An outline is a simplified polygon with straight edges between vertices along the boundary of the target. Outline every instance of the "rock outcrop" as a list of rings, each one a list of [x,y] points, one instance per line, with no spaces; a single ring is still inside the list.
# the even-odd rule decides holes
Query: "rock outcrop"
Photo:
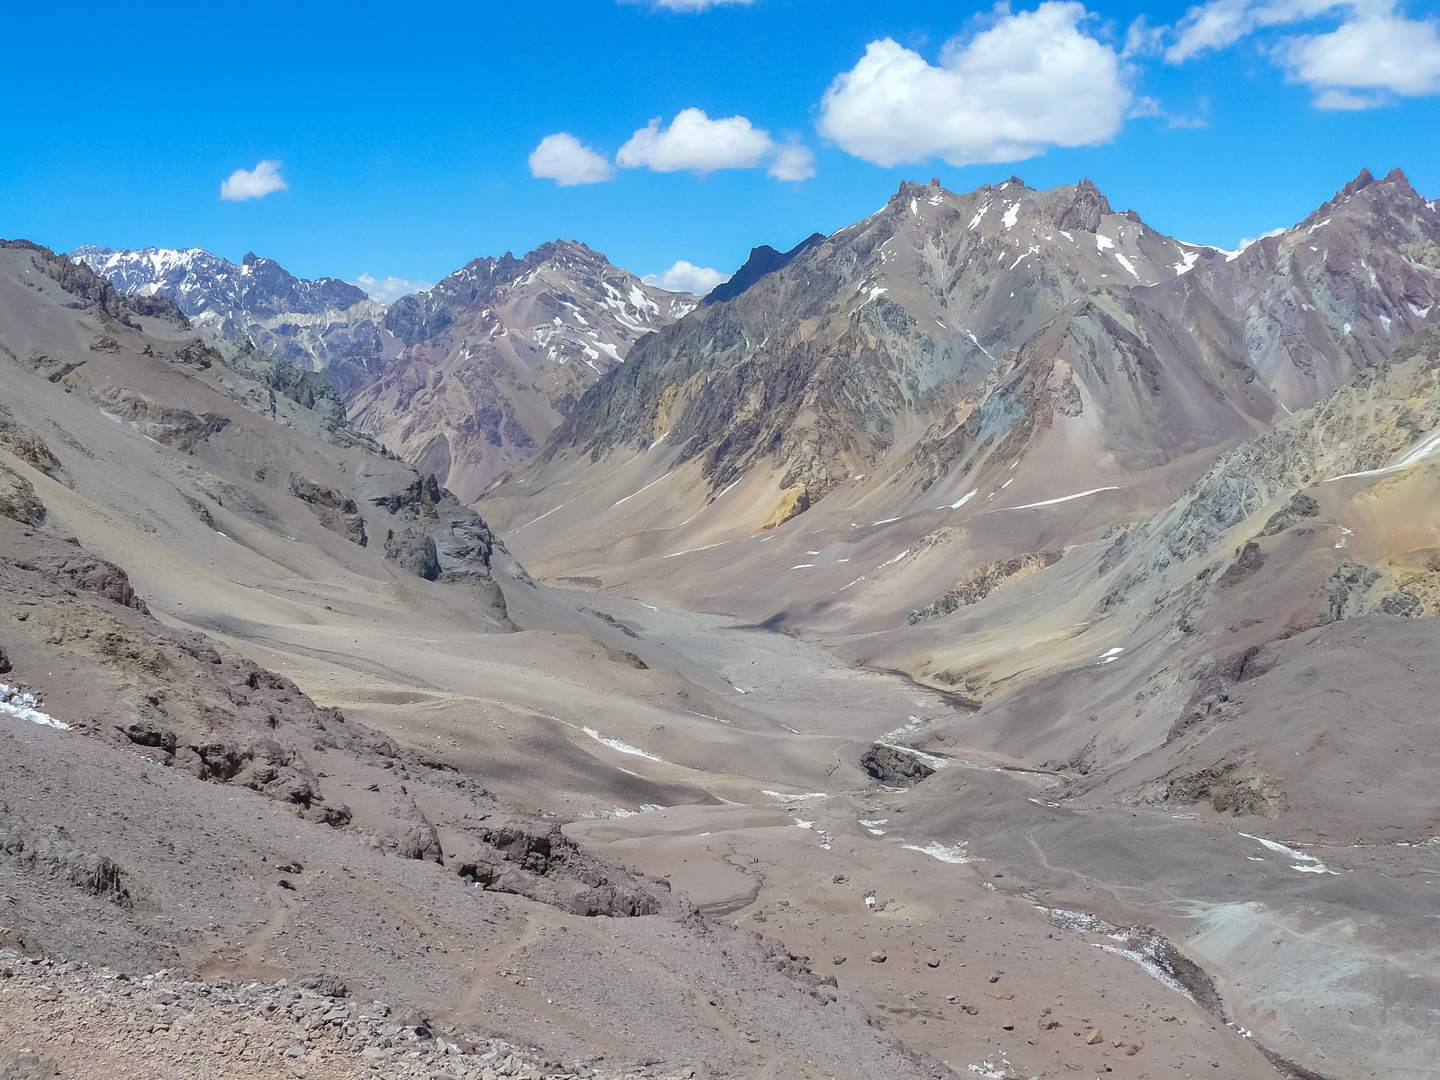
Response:
[[[0,515],[27,525],[38,526],[44,523],[47,511],[37,494],[31,482],[0,460]]]
[[[926,620],[941,618],[965,606],[977,603],[1005,585],[1038,572],[1058,562],[1062,554],[1058,552],[1037,552],[1018,555],[1011,558],[979,565],[962,577],[953,588],[925,607],[910,612],[906,620],[912,625]]]
[[[860,758],[859,764],[870,776],[884,784],[897,787],[910,787],[934,774],[935,770],[921,755],[896,746],[876,742]]]

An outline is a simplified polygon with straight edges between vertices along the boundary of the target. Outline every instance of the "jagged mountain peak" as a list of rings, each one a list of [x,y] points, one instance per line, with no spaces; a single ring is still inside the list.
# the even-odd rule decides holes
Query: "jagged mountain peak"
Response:
[[[806,251],[824,242],[826,238],[824,234],[815,232],[788,251],[781,252],[768,245],[761,245],[752,248],[746,261],[729,280],[718,285],[702,299],[701,304],[706,305],[727,301],[739,295],[764,276],[784,268]]]
[[[171,249],[151,247],[131,251],[83,245],[70,254],[73,259],[85,262],[126,293],[143,292],[171,296],[189,316],[225,310],[231,315],[246,312],[262,316],[283,313],[315,314],[329,310],[341,310],[369,300],[364,291],[336,278],[300,279],[270,259],[248,252],[238,264],[200,248]]]
[[[349,361],[363,363],[383,355],[385,343],[379,324],[385,309],[357,287],[335,278],[299,279],[275,261],[248,251],[238,264],[200,248],[172,249],[152,247],[129,251],[87,246],[75,249],[71,256],[110,280],[123,293],[168,296],[190,318],[196,330],[209,341],[244,340],[252,346],[283,356],[301,369],[321,369]]]
[[[1397,167],[1392,169],[1378,181],[1368,169],[1363,169],[1330,199],[1323,203],[1294,228],[1307,227],[1335,214],[1348,215],[1370,212],[1382,208],[1393,214],[1436,213],[1436,201],[1426,199],[1413,188],[1403,170]]]
[[[496,290],[536,286],[539,291],[596,288],[603,294],[617,293],[635,309],[630,319],[646,322],[646,316],[666,307],[673,319],[695,305],[691,294],[672,292],[643,284],[636,275],[612,264],[606,256],[579,241],[559,239],[544,243],[518,259],[509,251],[498,257],[477,257],[446,277],[431,290],[396,302],[422,306],[440,301],[450,305],[488,303],[496,299]]]
[[[401,347],[399,354],[355,381],[350,408],[356,423],[467,499],[477,496],[497,474],[524,460],[540,445],[591,384],[623,362],[636,340],[681,318],[696,306],[698,298],[649,285],[581,242],[557,238],[517,258],[512,253],[474,259],[427,291],[398,299],[386,313],[385,328]]]

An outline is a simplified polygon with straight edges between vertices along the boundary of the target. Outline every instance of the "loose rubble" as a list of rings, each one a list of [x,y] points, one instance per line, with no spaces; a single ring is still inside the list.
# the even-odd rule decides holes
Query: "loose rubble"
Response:
[[[496,1080],[502,1076],[534,1080],[689,1080],[694,1068],[658,1072],[648,1067],[555,1061],[537,1047],[524,1047],[416,1016],[398,1016],[385,1002],[356,1000],[333,973],[270,982],[200,981],[179,972],[160,971],[139,975],[40,957],[0,948],[0,1076],[23,1066],[20,1076],[93,1075],[115,1080],[182,1074],[191,1078],[249,1078],[291,1076],[308,1080],[373,1077],[389,1080]]]

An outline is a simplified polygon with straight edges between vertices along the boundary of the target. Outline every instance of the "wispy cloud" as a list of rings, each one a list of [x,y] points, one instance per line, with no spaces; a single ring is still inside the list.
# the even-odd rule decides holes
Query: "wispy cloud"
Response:
[[[815,176],[814,153],[796,140],[775,147],[767,175],[783,181],[801,181]]]
[[[729,275],[724,275],[712,268],[699,267],[685,260],[679,260],[663,273],[647,275],[642,278],[643,283],[671,291],[687,292],[699,296],[703,296],[725,281],[729,280]]]
[[[939,157],[954,165],[1015,161],[1044,153],[1048,146],[1072,147],[1106,142],[1120,131],[1131,99],[1118,53],[1081,29],[1090,17],[1082,3],[1047,0],[1032,12],[1010,13],[1006,5],[996,6],[991,24],[968,40],[959,37],[944,44],[937,65],[889,38],[871,42],[857,65],[834,80],[821,103],[820,131],[854,156],[885,166]]]
[[[1205,51],[1227,47],[1262,28],[1292,23],[1333,10],[1342,5],[1335,0],[1208,0],[1208,2],[1188,9],[1185,15],[1171,30],[1174,40],[1164,53],[1170,63],[1182,62]]]
[[[350,283],[364,290],[373,300],[387,304],[405,295],[428,290],[434,287],[432,283],[417,279],[411,280],[390,276],[380,280],[367,273],[362,273],[359,277]]]
[[[755,0],[623,0],[628,3],[646,3],[653,7],[683,13],[692,13],[704,11],[712,7],[728,4],[749,5]]]
[[[603,182],[614,178],[614,168],[605,157],[582,143],[578,138],[564,131],[545,137],[530,155],[528,161],[532,175],[538,178],[555,180],[558,186],[574,186]]]
[[[278,172],[283,162],[276,160],[261,160],[253,170],[238,169],[221,184],[220,199],[231,201],[243,201],[261,198],[276,191],[286,190],[289,186]]]
[[[1396,97],[1440,95],[1440,23],[1435,18],[1411,19],[1400,12],[1394,0],[1213,0],[1193,8],[1169,31],[1173,42],[1165,49],[1165,59],[1178,64],[1209,50],[1222,49],[1268,29],[1337,17],[1339,24],[1323,32],[1270,38],[1261,49],[1284,70],[1291,81],[1308,84],[1315,94],[1314,106],[1327,110],[1361,110],[1391,103]]]

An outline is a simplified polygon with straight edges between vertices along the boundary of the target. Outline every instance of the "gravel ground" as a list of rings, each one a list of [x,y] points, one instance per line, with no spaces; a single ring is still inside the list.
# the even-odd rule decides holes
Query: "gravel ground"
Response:
[[[497,1076],[539,1080],[653,1080],[663,1077],[686,1080],[695,1070],[608,1069],[550,1060],[535,1047],[522,1047],[449,1025],[402,1024],[387,1003],[353,999],[334,977],[263,982],[195,981],[163,970],[141,976],[86,965],[28,956],[14,948],[0,951],[0,1048],[0,1076],[7,1080],[88,1075],[120,1080],[145,1077],[230,1078],[294,1077],[321,1080],[374,1076],[410,1080],[492,1080]]]

